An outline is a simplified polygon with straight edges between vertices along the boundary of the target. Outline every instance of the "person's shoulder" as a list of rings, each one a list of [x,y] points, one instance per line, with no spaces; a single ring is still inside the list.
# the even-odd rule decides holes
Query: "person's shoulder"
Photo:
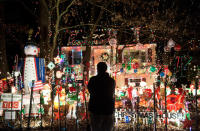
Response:
[[[90,81],[95,79],[96,77],[97,76],[92,76],[90,79]]]
[[[115,80],[111,77],[109,77],[112,82],[115,82]]]

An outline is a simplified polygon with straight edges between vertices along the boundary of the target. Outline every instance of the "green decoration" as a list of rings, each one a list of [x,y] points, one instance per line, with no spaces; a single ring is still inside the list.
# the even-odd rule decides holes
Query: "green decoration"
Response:
[[[22,114],[20,113],[25,114],[25,112],[24,108],[20,111],[19,112],[20,116]]]
[[[44,114],[44,108],[40,108],[38,111],[38,113]]]
[[[61,54],[61,58],[64,59],[65,57],[65,55],[63,54]]]
[[[152,121],[152,117],[148,117],[148,124],[152,124],[153,122]]]
[[[189,120],[191,120],[190,115],[190,113],[187,113],[186,116],[188,119]]]
[[[127,68],[129,70],[131,70],[131,65],[128,65]]]
[[[123,62],[122,67],[123,68],[125,68],[125,64]]]
[[[41,93],[40,98],[40,102],[41,100],[40,104],[44,104],[44,100],[43,93]]]
[[[72,93],[69,92],[68,94],[68,98],[70,98],[70,100],[77,100],[78,99],[76,93],[77,92],[70,92]]]
[[[156,67],[152,66],[150,66],[150,70],[151,72],[155,72],[156,71]]]

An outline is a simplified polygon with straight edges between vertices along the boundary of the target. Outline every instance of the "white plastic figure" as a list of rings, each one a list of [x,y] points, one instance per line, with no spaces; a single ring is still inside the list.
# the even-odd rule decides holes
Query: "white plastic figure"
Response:
[[[26,55],[24,63],[24,82],[25,94],[30,94],[31,89],[30,86],[33,80],[36,81],[38,80],[37,73],[36,61],[36,57],[38,54],[38,48],[36,46],[32,45],[27,45],[24,49],[25,55]],[[38,108],[37,110],[37,106],[36,104],[32,104],[32,110],[31,114],[32,112],[35,116],[38,112],[37,113]],[[29,111],[29,105],[26,105],[25,108],[25,112],[26,116],[28,115]]]

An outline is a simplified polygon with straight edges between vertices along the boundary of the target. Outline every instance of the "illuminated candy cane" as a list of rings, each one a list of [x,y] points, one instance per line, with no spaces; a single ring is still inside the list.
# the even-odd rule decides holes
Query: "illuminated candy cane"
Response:
[[[184,65],[186,66],[192,61],[192,57],[190,57],[189,61]]]
[[[178,59],[177,65],[177,69],[178,68],[180,57],[179,56],[175,57]]]

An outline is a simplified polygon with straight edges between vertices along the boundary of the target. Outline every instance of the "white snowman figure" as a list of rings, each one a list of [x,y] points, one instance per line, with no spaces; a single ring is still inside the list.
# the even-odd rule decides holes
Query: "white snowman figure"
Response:
[[[26,57],[25,56],[24,67],[24,83],[25,93],[26,95],[30,95],[31,93],[31,85],[32,81],[36,81],[38,80],[37,73],[36,61],[36,57],[38,54],[38,48],[34,45],[28,45],[26,46],[25,46],[24,50]],[[38,112],[37,106],[36,104],[32,104],[32,108],[31,115],[32,117],[32,113],[36,115]],[[29,112],[29,105],[25,105],[25,115],[28,116]],[[37,93],[39,92],[34,92],[34,94]]]
[[[24,69],[24,81],[25,93],[28,94],[30,93],[30,84],[33,80],[36,81],[38,80],[37,75],[36,59],[36,57],[38,54],[38,50],[36,46],[32,45],[27,45],[24,50],[26,57],[25,56]]]

